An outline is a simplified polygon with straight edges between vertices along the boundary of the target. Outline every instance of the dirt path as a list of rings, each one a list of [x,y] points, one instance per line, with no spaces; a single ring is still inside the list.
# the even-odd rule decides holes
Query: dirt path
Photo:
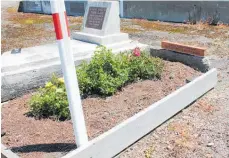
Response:
[[[127,149],[118,156],[116,157],[125,158],[129,157],[134,158],[149,158],[153,157],[160,158],[172,158],[170,157],[179,158],[187,157],[194,158],[192,157],[205,158],[229,158],[229,42],[222,41],[218,48],[214,46],[214,40],[204,37],[192,36],[177,34],[170,34],[167,32],[160,32],[160,33],[153,31],[154,32],[132,34],[132,38],[151,45],[157,43],[160,39],[165,38],[173,40],[179,39],[181,41],[193,41],[207,44],[212,49],[208,49],[208,54],[210,55],[212,66],[218,69],[219,73],[219,80],[217,86],[203,97],[161,126]]]

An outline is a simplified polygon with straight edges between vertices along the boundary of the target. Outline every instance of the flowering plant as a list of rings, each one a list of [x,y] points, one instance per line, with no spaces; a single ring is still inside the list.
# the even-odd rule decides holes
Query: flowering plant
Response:
[[[133,51],[133,55],[136,56],[140,56],[141,52],[140,48],[138,47],[136,47]]]

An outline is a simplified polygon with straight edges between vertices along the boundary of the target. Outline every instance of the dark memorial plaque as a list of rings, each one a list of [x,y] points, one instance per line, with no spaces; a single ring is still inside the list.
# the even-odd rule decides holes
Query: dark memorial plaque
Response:
[[[105,7],[89,7],[89,9],[86,22],[86,27],[88,28],[92,28],[101,30],[102,29],[103,21],[104,23],[104,18],[106,13],[106,9],[108,8]]]

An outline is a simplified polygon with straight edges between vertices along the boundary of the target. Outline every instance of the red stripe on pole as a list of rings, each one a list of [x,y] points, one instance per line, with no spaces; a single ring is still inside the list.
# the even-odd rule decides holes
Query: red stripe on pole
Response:
[[[63,34],[62,33],[60,20],[59,13],[56,13],[52,14],[54,25],[55,30],[56,34],[57,41],[58,40],[63,39]]]
[[[67,28],[69,38],[70,36],[69,24],[68,21],[66,11],[64,12],[65,16],[66,26]]]

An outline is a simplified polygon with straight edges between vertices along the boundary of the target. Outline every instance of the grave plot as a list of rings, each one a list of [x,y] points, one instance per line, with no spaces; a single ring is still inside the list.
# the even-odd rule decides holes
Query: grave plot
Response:
[[[4,80],[8,87],[4,89],[5,95],[12,93],[12,94],[27,82],[32,82],[38,85],[47,81],[43,87],[33,93],[29,93],[10,101],[2,106],[2,125],[3,131],[2,136],[3,144],[13,152],[22,157],[99,157],[113,157],[130,145],[151,131],[214,87],[217,81],[217,71],[213,69],[203,74],[191,68],[180,63],[164,61],[158,58],[152,57],[149,52],[145,49],[147,46],[133,43],[128,39],[128,35],[124,33],[120,33],[119,20],[117,14],[118,2],[92,2],[88,4],[84,20],[84,25],[82,31],[74,34],[73,38],[82,41],[72,41],[82,47],[81,55],[74,54],[76,65],[80,65],[77,69],[77,73],[88,133],[90,141],[77,148],[75,144],[72,125],[69,112],[65,86],[63,78],[53,77],[50,81],[50,76],[51,72],[60,72],[58,59],[56,45],[50,45],[51,55],[46,56],[42,53],[39,60],[27,60],[35,57],[23,52],[17,56],[24,60],[19,61],[31,61],[26,63],[17,63],[16,56],[12,57],[9,53],[5,55]],[[10,83],[6,78],[11,79],[15,76],[25,74],[16,82]],[[105,47],[94,48],[97,46],[105,44],[109,48],[114,48],[113,52]],[[110,21],[111,15],[116,15],[115,24]],[[10,65],[5,61],[15,61],[16,65]],[[37,48],[42,51],[47,48],[45,45]],[[88,63],[79,63],[77,62],[88,59]],[[118,53],[130,49],[135,48],[134,50],[123,53]],[[24,91],[34,88],[36,86],[31,86]],[[141,45],[143,49],[135,47]],[[16,87],[11,92],[13,85]],[[28,52],[34,49],[27,49]],[[47,71],[44,75],[43,70]],[[62,36],[58,35],[57,39]],[[13,68],[20,67],[16,70]],[[189,83],[185,84],[188,79]]]
[[[130,117],[131,117],[148,107],[155,102],[170,94],[181,87],[186,84],[186,79],[196,77],[201,75],[201,73],[191,68],[180,63],[175,63],[166,61],[162,61],[164,67],[161,75],[161,79],[145,80],[140,80],[125,86],[120,90],[118,90],[115,94],[105,98],[100,96],[91,95],[82,100],[83,104],[87,128],[90,140],[109,130]],[[70,120],[60,121],[56,121],[54,117],[37,119],[27,115],[30,110],[29,105],[29,101],[31,100],[31,96],[37,93],[27,94],[19,98],[12,100],[2,106],[2,128],[5,134],[2,138],[2,143],[22,157],[37,157],[50,156],[60,157],[71,150],[76,148],[74,140],[72,124]]]

